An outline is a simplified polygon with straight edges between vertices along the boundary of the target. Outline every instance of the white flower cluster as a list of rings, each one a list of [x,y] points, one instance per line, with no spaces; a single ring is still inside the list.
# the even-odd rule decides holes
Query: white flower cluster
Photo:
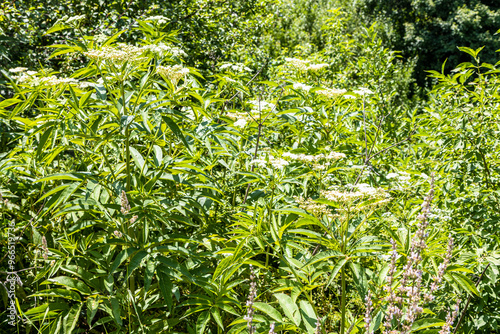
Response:
[[[233,71],[234,72],[239,72],[237,73],[246,72],[251,72],[251,69],[245,66],[244,64],[240,63],[227,63],[220,66],[220,70],[224,70],[228,69]]]
[[[293,58],[285,58],[287,65],[299,71],[308,71],[306,70],[314,71],[318,71],[324,68],[329,66],[330,65],[325,63],[317,64],[310,64],[310,60],[305,60]]]
[[[308,67],[308,70],[314,71],[318,71],[324,68],[329,66],[329,64],[323,63],[319,64],[313,64]]]
[[[156,15],[158,16],[152,16],[147,18],[145,21],[155,21],[160,25],[166,24],[168,22],[168,18],[160,15]]]
[[[374,92],[366,88],[361,88],[358,90],[354,90],[353,92],[361,96],[370,95],[374,94],[372,93]]]
[[[40,84],[44,84],[48,86],[55,86],[61,84],[73,84],[77,85],[79,82],[76,80],[72,78],[59,78],[55,76],[50,76],[48,77],[39,78],[39,80]]]
[[[283,159],[279,158],[274,158],[274,157],[270,155],[267,159],[261,158],[257,159],[253,159],[250,163],[251,164],[256,165],[259,167],[263,168],[267,166],[267,165],[271,165],[273,168],[282,169],[289,164],[289,162]]]
[[[156,70],[158,74],[170,80],[175,87],[181,79],[184,78],[188,73],[189,75],[189,69],[181,66],[182,65],[175,65],[173,66],[158,66]]]
[[[14,73],[24,72],[28,70],[27,68],[23,67],[15,67],[17,68],[13,68],[9,69],[9,72]]]
[[[308,65],[310,61],[308,60],[304,60],[293,58],[285,58],[285,61],[288,63],[286,64],[300,71],[306,71],[308,67]]]
[[[336,161],[346,157],[347,156],[343,153],[335,152],[331,152],[327,155],[323,154],[314,155],[298,154],[287,152],[282,155],[282,156],[294,160],[311,163],[314,162],[318,162],[321,160]]]
[[[157,55],[161,56],[166,55],[170,55],[174,57],[180,58],[181,57],[186,57],[187,55],[183,50],[177,47],[164,44],[165,43],[161,43],[157,44],[152,44],[143,46],[143,49],[147,50]]]
[[[34,76],[39,72],[33,71],[18,70],[21,69],[25,69],[23,68],[16,68],[15,71],[10,71],[13,73],[20,73],[20,74],[16,76],[12,76],[12,79],[18,82],[19,83],[34,83],[35,86],[38,85],[38,78]]]
[[[105,34],[102,34],[102,33],[94,36],[94,42],[100,45],[104,43],[104,42],[110,37]]]
[[[318,218],[323,218],[321,217],[326,216],[329,218],[334,218],[335,216],[326,204],[316,203],[315,201],[310,198],[305,199],[301,196],[294,196],[295,201],[298,203],[299,207],[300,208],[306,211],[312,215]]]
[[[397,173],[393,172],[386,175],[386,178],[389,179],[395,179],[396,181],[403,182],[407,182],[411,180],[411,176],[407,173],[405,172],[401,172]]]
[[[328,99],[332,99],[344,94],[348,91],[344,89],[328,88],[326,88],[321,90],[316,91],[316,93]]]
[[[274,110],[276,106],[274,105],[276,104],[271,103],[261,100],[260,101],[256,100],[251,100],[253,101],[248,101],[249,104],[252,105],[253,109],[252,108],[251,113],[255,113],[256,114],[261,112],[270,111]]]
[[[389,200],[389,196],[384,189],[380,188],[374,188],[367,184],[359,184],[350,191],[328,190],[322,191],[321,195],[328,200],[346,205],[349,205],[357,201],[362,200],[377,200],[377,206],[387,203]]]
[[[105,47],[100,50],[92,50],[83,53],[91,59],[98,62],[101,61],[110,61],[118,65],[127,62],[141,62],[147,59],[147,57],[142,57],[145,50],[143,48],[134,46],[129,44],[121,43],[114,47]]]
[[[244,118],[242,118],[238,119],[235,123],[234,121],[233,126],[241,128],[244,128],[246,126],[247,122],[248,121]]]
[[[293,89],[298,90],[302,90],[307,92],[312,88],[314,87],[310,86],[309,86],[302,83],[294,83],[293,85]]]

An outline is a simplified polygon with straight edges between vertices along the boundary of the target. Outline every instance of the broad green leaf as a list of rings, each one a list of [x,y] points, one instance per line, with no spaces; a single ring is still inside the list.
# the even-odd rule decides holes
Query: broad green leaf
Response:
[[[285,314],[297,327],[300,326],[301,320],[301,315],[297,306],[293,301],[291,297],[282,293],[274,294],[274,295],[278,300],[278,301]]]
[[[257,310],[267,315],[277,322],[283,322],[282,317],[280,313],[273,307],[268,304],[260,302],[254,302],[254,303],[253,307]]]
[[[84,294],[91,294],[91,291],[89,287],[84,283],[76,279],[65,276],[61,276],[57,277],[51,278],[40,284],[49,284],[54,283],[58,284],[63,285],[71,289],[76,290]]]

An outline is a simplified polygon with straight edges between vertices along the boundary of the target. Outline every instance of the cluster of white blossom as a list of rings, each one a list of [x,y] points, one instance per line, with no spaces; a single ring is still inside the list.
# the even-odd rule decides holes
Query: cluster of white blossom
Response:
[[[271,111],[275,109],[276,108],[275,104],[267,102],[263,100],[251,100],[253,101],[248,101],[249,104],[253,106],[252,107],[251,113],[257,114],[258,113],[262,112]]]
[[[329,66],[329,64],[323,63],[319,64],[313,64],[308,67],[308,70],[313,71],[318,71],[324,68]]]
[[[273,168],[282,169],[289,164],[289,162],[285,160],[280,158],[276,158],[271,155],[269,155],[267,159],[263,158],[254,159],[249,163],[255,165],[259,167],[263,168],[269,165],[271,165]]]
[[[61,84],[72,84],[76,85],[80,82],[72,78],[59,78],[55,76],[48,76],[50,77],[45,77],[39,78],[39,80],[40,84],[44,84],[48,86],[55,86]]]
[[[345,206],[345,210],[356,211],[369,210],[386,204],[389,202],[390,198],[389,194],[382,188],[374,188],[367,184],[359,184],[348,191],[344,191],[335,189],[321,191],[321,195],[329,201],[336,202]],[[352,206],[357,203],[361,206]]]
[[[157,73],[170,80],[175,87],[181,79],[184,78],[188,73],[189,75],[189,69],[181,66],[182,65],[175,65],[171,66],[158,66],[156,70],[158,72]]]
[[[286,64],[300,71],[306,71],[308,67],[308,65],[310,61],[308,60],[304,60],[293,58],[285,58],[285,61],[288,63]]]
[[[168,18],[164,16],[158,15],[156,16],[152,16],[145,19],[145,21],[154,21],[158,23],[160,25],[166,24],[168,22]]]
[[[13,73],[26,72],[28,69],[24,67],[15,67],[17,68],[13,68],[9,69],[9,72]]]
[[[395,179],[396,181],[403,182],[407,182],[411,180],[411,176],[407,173],[405,172],[401,172],[397,173],[393,172],[386,175],[387,180],[388,179]]]
[[[313,199],[309,198],[305,199],[301,196],[294,196],[295,201],[296,201],[300,208],[306,211],[312,215],[318,218],[325,216],[329,218],[335,218],[335,216],[330,208],[326,204],[316,203]]]
[[[159,43],[157,44],[151,44],[143,46],[142,48],[151,52],[154,54],[159,56],[170,55],[174,57],[180,58],[181,57],[186,57],[187,55],[183,50],[177,47],[164,44],[165,43]]]
[[[251,72],[251,69],[247,67],[243,64],[241,63],[227,63],[220,66],[220,70],[227,70],[225,69],[231,70],[234,72],[242,73],[243,72]]]
[[[317,89],[316,93],[328,99],[331,99],[336,98],[340,95],[342,95],[346,93],[348,91],[344,89],[328,88],[324,88],[326,89],[318,90]]]
[[[244,118],[241,118],[239,119],[233,123],[233,126],[241,128],[244,128],[246,126],[247,122],[248,121]]]
[[[313,155],[302,154],[304,153],[296,154],[288,152],[287,152],[282,155],[282,156],[294,160],[311,163],[315,162],[319,162],[321,160],[336,161],[346,157],[347,156],[343,153],[335,152],[331,152],[327,155],[323,154]]]
[[[145,51],[143,48],[134,46],[129,44],[121,43],[112,48],[108,46],[104,47],[100,50],[92,50],[83,53],[91,59],[98,62],[103,61],[110,61],[118,65],[122,64],[126,62],[142,62],[148,58],[142,56]]]
[[[285,58],[286,64],[296,70],[301,71],[306,71],[308,70],[316,72],[324,68],[329,66],[330,65],[325,63],[317,64],[310,64],[310,60],[305,60],[294,58]]]
[[[294,83],[293,85],[293,89],[298,90],[302,90],[307,92],[312,88],[314,87],[301,83]]]

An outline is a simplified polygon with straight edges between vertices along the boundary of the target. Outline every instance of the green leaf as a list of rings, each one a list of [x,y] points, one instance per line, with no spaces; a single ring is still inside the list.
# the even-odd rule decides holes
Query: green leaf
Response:
[[[159,281],[160,290],[169,310],[171,309],[173,304],[172,295],[172,288],[173,286],[170,280],[170,276],[161,270],[157,270],[157,274]]]
[[[305,267],[307,267],[314,264],[318,262],[322,262],[331,258],[345,257],[345,255],[338,251],[334,250],[330,250],[319,253],[311,258],[305,265]]]
[[[143,157],[133,146],[129,147],[132,157],[136,165],[141,172],[140,176],[141,175],[146,174],[148,170],[148,168],[146,164],[145,166],[145,161]]]
[[[63,320],[62,328],[64,329],[64,333],[71,334],[75,328],[78,321],[81,309],[83,305],[83,303],[78,303],[73,306],[67,313],[64,317]]]
[[[464,275],[457,272],[452,272],[448,273],[448,272],[444,275],[448,276],[448,275],[457,283],[459,287],[466,291],[470,294],[475,294],[473,295],[479,296],[479,292],[476,287],[474,283],[471,280],[471,279]]]
[[[282,293],[274,294],[274,295],[278,300],[278,301],[286,316],[298,327],[300,326],[301,320],[301,315],[297,306],[293,301],[291,297]]]
[[[111,276],[121,264],[135,252],[139,250],[138,248],[132,248],[127,248],[121,251],[117,256],[113,262],[108,276]]]
[[[91,291],[89,287],[84,283],[76,279],[64,276],[60,276],[58,277],[50,278],[40,284],[47,284],[54,283],[66,286],[67,287],[78,291],[84,294],[91,294]]]
[[[283,322],[282,317],[280,313],[273,307],[265,303],[259,302],[254,302],[254,308],[264,313],[270,317],[277,322]]]
[[[117,298],[116,297],[112,297],[110,300],[111,305],[112,313],[113,318],[118,325],[121,326],[123,325],[121,318],[121,310],[119,302]]]
[[[431,327],[442,327],[445,323],[443,320],[435,318],[426,318],[424,319],[420,319],[414,322],[411,329],[413,331],[411,332],[416,331],[424,329]]]
[[[306,328],[309,333],[314,333],[316,327],[317,317],[314,311],[313,307],[309,302],[305,300],[301,300],[300,302],[299,300],[300,309],[302,316],[303,322]]]
[[[146,251],[142,250],[138,252],[137,252],[131,259],[127,269],[127,275],[126,280],[129,278],[132,273],[140,264],[145,257],[149,255],[148,254]]]
[[[205,334],[205,329],[210,319],[210,315],[209,311],[203,311],[198,317],[196,324],[196,333],[199,334]]]
[[[61,289],[56,288],[54,289],[49,289],[40,291],[34,294],[30,295],[30,297],[43,297],[58,298],[56,297],[77,301],[81,301],[81,298],[79,294],[71,290]]]
[[[98,309],[99,305],[99,301],[95,298],[91,298],[93,297],[89,298],[88,298],[86,303],[87,305],[87,322],[90,326],[91,324],[93,319]]]
[[[166,116],[163,116],[162,118],[169,127],[174,134],[181,140],[187,149],[191,152],[191,149],[184,136],[182,132],[176,123],[170,118]]]

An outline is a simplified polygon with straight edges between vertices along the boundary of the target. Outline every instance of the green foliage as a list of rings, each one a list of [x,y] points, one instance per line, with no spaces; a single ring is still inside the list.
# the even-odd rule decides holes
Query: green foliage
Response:
[[[55,72],[45,60],[36,72],[20,68],[2,72],[11,94],[0,101],[0,218],[3,224],[1,249],[6,255],[12,235],[16,240],[15,271],[23,285],[14,285],[20,332],[43,333],[253,333],[268,333],[272,325],[276,333],[361,333],[408,326],[408,332],[436,331],[446,323],[449,308],[462,298],[460,330],[467,332],[496,331],[499,252],[497,244],[498,170],[496,113],[498,77],[497,66],[480,62],[481,50],[461,48],[474,61],[460,64],[451,75],[431,71],[438,82],[426,103],[408,100],[413,64],[402,64],[397,53],[384,47],[376,25],[353,28],[352,18],[345,9],[309,12],[301,22],[299,9],[306,4],[328,6],[328,1],[297,1],[289,8],[269,2],[182,2],[157,8],[144,1],[106,7],[111,16],[103,18],[97,12],[101,3],[89,7],[96,19],[117,23],[102,34],[92,32],[88,16],[61,19],[55,14],[44,36],[65,36],[65,41],[53,46],[51,58],[68,65]],[[391,292],[402,298],[399,305],[406,318],[389,320]],[[258,48],[293,25],[299,32],[281,36],[281,47]],[[276,31],[264,31],[274,16],[285,12]],[[11,299],[6,289],[0,288],[6,312]],[[4,257],[0,263],[2,274],[12,271]],[[12,330],[7,320],[2,320],[1,330]],[[430,288],[441,279],[441,290]],[[454,238],[454,250],[449,249],[450,236]],[[21,52],[19,62],[30,58]],[[315,18],[324,18],[321,28]]]
[[[456,64],[467,61],[467,57],[457,50],[457,46],[467,46],[474,49],[485,46],[485,50],[481,54],[482,61],[489,63],[495,63],[497,59],[495,52],[500,48],[498,37],[494,36],[500,26],[500,7],[497,2],[478,0],[473,1],[453,0],[446,0],[436,1],[428,0],[422,1],[418,0],[395,1],[364,0],[356,2],[352,10],[358,13],[365,20],[383,22],[386,41],[389,47],[396,50],[401,50],[406,59],[417,57],[415,76],[419,84],[423,85],[426,81],[426,70],[440,70],[442,62],[448,58],[448,64]]]

